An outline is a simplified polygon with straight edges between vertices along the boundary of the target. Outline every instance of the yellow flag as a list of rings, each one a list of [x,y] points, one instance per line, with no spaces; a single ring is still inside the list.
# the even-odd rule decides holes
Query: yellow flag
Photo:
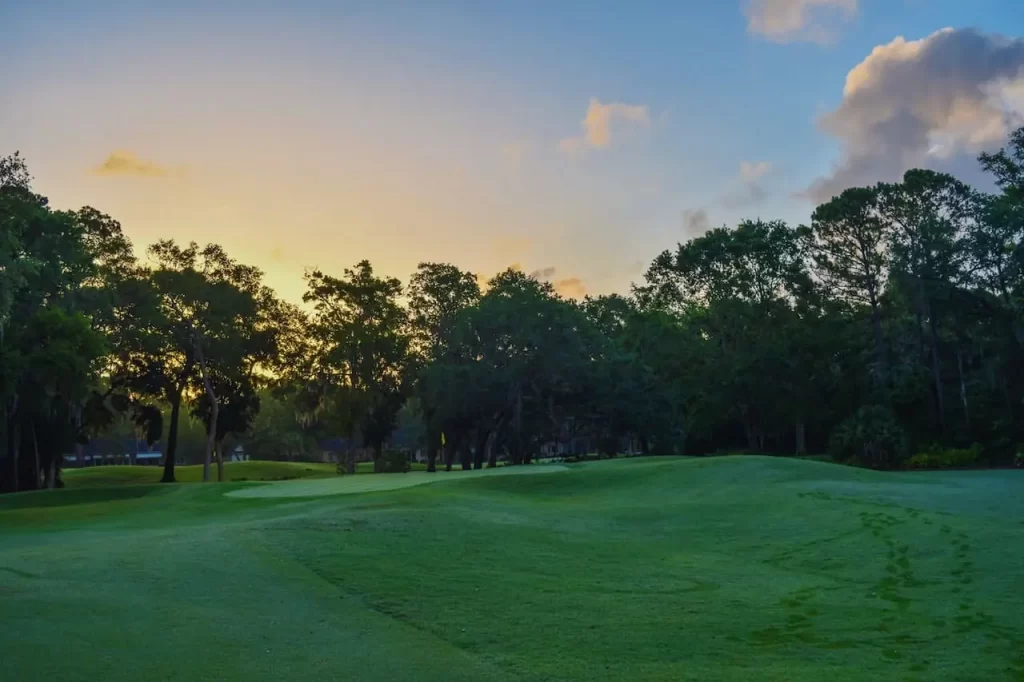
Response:
[[[445,446],[446,442],[446,440],[444,432],[442,432],[441,435],[441,443],[442,447]]]

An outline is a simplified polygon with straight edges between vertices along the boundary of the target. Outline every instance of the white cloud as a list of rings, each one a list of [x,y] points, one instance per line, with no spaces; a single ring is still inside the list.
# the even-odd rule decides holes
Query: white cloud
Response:
[[[583,135],[561,139],[558,146],[561,150],[568,153],[575,153],[587,146],[597,148],[607,147],[611,143],[613,123],[619,121],[649,127],[650,119],[648,107],[641,105],[633,105],[615,102],[611,103],[602,103],[596,98],[591,98],[585,117],[582,122]]]
[[[858,0],[746,0],[744,12],[748,22],[748,31],[780,43],[804,41],[826,44],[835,41],[840,26],[852,20],[858,13]]]
[[[920,40],[908,41],[901,37],[875,48],[870,55],[847,74],[841,105],[818,120],[818,128],[840,141],[843,155],[830,174],[818,179],[803,194],[814,201],[823,201],[849,187],[896,180],[910,167],[929,167],[965,175],[977,172],[976,153],[1002,145],[1011,130],[1024,120],[1024,40],[1014,40],[969,29],[945,29]]]

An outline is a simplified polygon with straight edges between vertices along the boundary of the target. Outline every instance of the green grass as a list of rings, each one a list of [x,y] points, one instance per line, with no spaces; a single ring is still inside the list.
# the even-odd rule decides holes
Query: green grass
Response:
[[[439,476],[439,483],[381,492],[313,497],[247,497],[223,492],[280,490],[322,482],[188,486],[113,486],[0,497],[0,647],[5,679],[372,680],[1024,680],[1024,471],[988,471],[885,474],[808,461],[753,457],[708,459],[645,459],[577,464],[552,475]]]
[[[336,475],[336,464],[321,463],[263,461],[229,462],[224,463],[226,481],[264,481],[332,477]],[[149,466],[113,465],[64,470],[63,477],[66,487],[73,488],[150,483],[158,482],[162,474],[162,467]],[[175,467],[175,476],[178,482],[193,483],[202,481],[202,465],[188,465]],[[372,462],[359,462],[357,466],[357,473],[372,473]],[[425,464],[413,463],[412,471],[425,471]],[[216,466],[211,464],[211,479],[216,480]]]

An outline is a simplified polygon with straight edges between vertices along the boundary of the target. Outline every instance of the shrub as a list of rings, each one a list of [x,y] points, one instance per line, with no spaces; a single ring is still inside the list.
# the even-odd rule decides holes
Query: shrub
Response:
[[[976,465],[980,461],[983,447],[979,444],[975,444],[968,448],[944,448],[934,445],[916,454],[907,461],[907,469],[947,469],[958,468]]]
[[[401,451],[393,450],[385,450],[380,457],[374,460],[374,473],[403,473],[407,472],[411,469],[406,453]]]
[[[880,406],[865,406],[843,422],[833,432],[830,439],[830,453],[839,461],[875,468],[885,469],[897,466],[905,456],[907,448],[906,434],[890,410]]]

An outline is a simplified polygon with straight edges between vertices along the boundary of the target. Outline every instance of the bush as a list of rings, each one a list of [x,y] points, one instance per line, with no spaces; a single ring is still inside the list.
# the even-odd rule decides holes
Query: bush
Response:
[[[981,459],[982,449],[981,444],[975,444],[968,448],[957,449],[951,448],[943,448],[937,445],[929,447],[924,451],[916,454],[907,461],[907,469],[946,469],[959,468],[977,465]]]
[[[374,473],[405,473],[411,469],[406,453],[401,451],[391,450],[385,450],[380,457],[374,460]]]
[[[885,469],[898,466],[906,455],[907,445],[906,434],[890,410],[880,406],[864,406],[838,426],[833,432],[830,439],[830,453],[838,461],[874,468]]]

